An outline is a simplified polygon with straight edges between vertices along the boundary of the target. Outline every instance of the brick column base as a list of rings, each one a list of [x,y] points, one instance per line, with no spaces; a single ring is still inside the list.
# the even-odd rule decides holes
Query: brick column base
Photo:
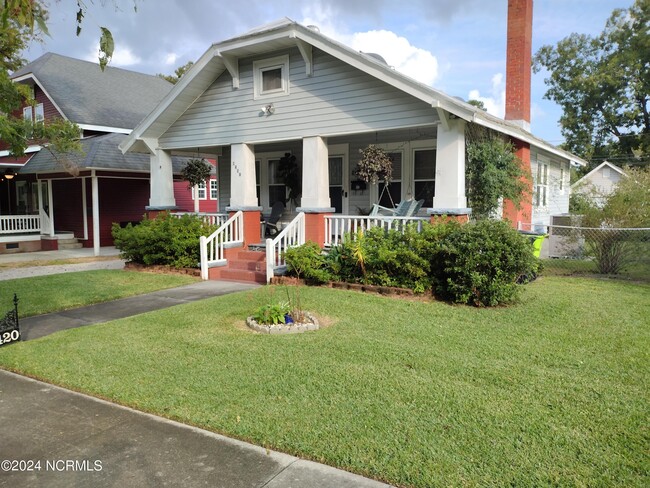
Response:
[[[261,241],[261,210],[256,208],[252,210],[242,210],[243,215],[244,241],[244,248],[251,244],[259,244]],[[233,210],[229,210],[229,217],[231,217],[237,212]]]
[[[322,248],[324,247],[325,239],[325,216],[330,214],[321,213],[323,214],[317,213],[311,214],[305,214],[305,241],[312,241],[318,244]]]
[[[469,219],[472,211],[470,208],[456,209],[435,209],[431,208],[426,210],[430,218],[430,223],[434,225],[454,220],[462,224],[469,222]]]
[[[322,208],[314,209],[299,207],[296,211],[305,213],[305,241],[312,241],[316,243],[323,249],[325,242],[325,217],[335,212],[335,208]]]

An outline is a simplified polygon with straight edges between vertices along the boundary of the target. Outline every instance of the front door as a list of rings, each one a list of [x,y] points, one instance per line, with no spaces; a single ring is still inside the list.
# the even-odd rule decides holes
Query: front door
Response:
[[[348,214],[349,210],[349,194],[350,188],[348,158],[348,144],[334,145],[328,147],[329,156],[328,160],[329,182],[329,194],[331,207],[335,207],[335,213],[340,214]]]

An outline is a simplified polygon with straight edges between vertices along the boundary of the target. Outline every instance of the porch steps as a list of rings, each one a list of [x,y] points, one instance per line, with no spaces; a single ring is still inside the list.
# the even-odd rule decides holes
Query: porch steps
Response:
[[[59,237],[58,242],[58,249],[61,250],[79,249],[83,247],[83,244],[78,242],[78,239],[73,236],[71,238],[67,235],[64,237]]]
[[[237,249],[233,249],[228,253],[227,258],[228,262],[226,266],[220,267],[210,268],[209,273],[209,279],[214,280],[249,282],[262,284],[266,284],[266,259],[265,252]]]

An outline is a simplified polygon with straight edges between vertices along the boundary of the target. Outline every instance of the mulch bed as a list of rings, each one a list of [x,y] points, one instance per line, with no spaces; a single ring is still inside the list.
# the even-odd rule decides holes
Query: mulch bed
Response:
[[[343,289],[371,293],[375,293],[388,296],[399,297],[425,297],[426,295],[416,295],[413,290],[409,289],[395,287],[371,285],[342,282],[329,282],[329,283],[321,285],[322,286],[338,289]],[[295,277],[281,276],[274,276],[271,280],[271,284],[286,285],[310,285],[304,281]]]

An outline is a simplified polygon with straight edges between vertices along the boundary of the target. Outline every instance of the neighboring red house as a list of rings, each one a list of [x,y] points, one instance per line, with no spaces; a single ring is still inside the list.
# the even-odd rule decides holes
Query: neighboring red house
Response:
[[[122,155],[117,146],[131,131],[171,90],[172,85],[162,78],[111,67],[102,72],[96,64],[51,53],[47,53],[13,74],[12,80],[32,86],[36,105],[23,107],[20,111],[27,120],[46,122],[58,117],[76,123],[80,129],[84,154],[55,155],[48,149],[32,144],[23,158],[13,158],[0,140],[0,171],[4,177],[0,183],[0,253],[36,250],[82,245],[96,248],[113,244],[110,230],[113,222],[140,221],[150,203],[150,157],[138,155]],[[192,192],[183,181],[174,184],[180,210],[193,211]],[[172,172],[174,179],[178,179],[185,158],[173,157]],[[207,204],[211,201],[208,193],[201,211],[216,211]]]
[[[219,195],[218,190],[218,184],[216,174],[216,159],[206,159],[206,161],[214,167],[213,174],[208,182],[198,187],[198,200],[199,204],[198,211],[202,213],[215,213],[219,212],[218,199]],[[176,205],[179,211],[195,212],[195,200],[197,197],[193,188],[189,188],[188,183],[184,181],[174,181],[174,195]]]

